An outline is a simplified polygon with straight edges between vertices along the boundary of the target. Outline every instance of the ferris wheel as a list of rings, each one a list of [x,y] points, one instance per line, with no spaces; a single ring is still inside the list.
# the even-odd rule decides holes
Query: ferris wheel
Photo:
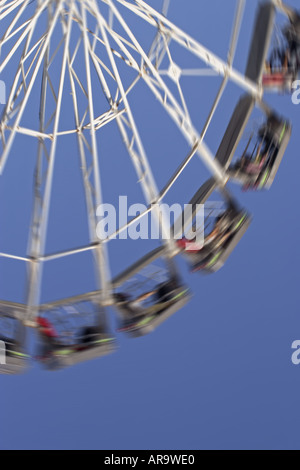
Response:
[[[12,339],[7,347],[11,354],[10,363],[4,371],[13,373],[22,369],[27,357],[24,351],[25,327],[37,327],[42,345],[38,356],[48,368],[60,367],[112,352],[115,342],[108,326],[106,308],[113,305],[120,316],[120,330],[133,336],[146,334],[187,303],[191,295],[181,279],[174,258],[182,252],[195,271],[214,272],[222,266],[249,226],[251,218],[232,196],[226,186],[229,180],[236,181],[246,189],[270,187],[286,150],[291,133],[291,124],[272,111],[263,101],[263,73],[270,46],[277,6],[287,13],[286,7],[278,0],[261,4],[257,12],[253,37],[249,39],[249,56],[245,72],[236,70],[234,63],[246,0],[237,0],[226,58],[221,58],[171,19],[172,4],[169,0],[148,2],[141,0],[1,0],[0,8],[1,35],[0,40],[1,118],[0,171],[2,180],[6,178],[6,170],[20,146],[35,149],[34,182],[34,198],[27,253],[11,253],[0,248],[0,259],[25,264],[28,274],[23,303],[1,300],[1,313],[6,322],[13,318],[16,341]],[[78,151],[72,157],[80,172],[82,184],[80,188],[85,205],[85,219],[89,232],[89,241],[84,245],[50,253],[46,250],[51,203],[56,186],[56,167],[61,158],[62,146],[66,149],[72,140]],[[103,187],[106,179],[105,162],[110,156],[102,144],[102,135],[110,128],[116,129],[122,140],[144,198],[145,209],[101,240],[97,234],[99,208],[107,202]],[[187,151],[163,184],[153,168],[153,156],[144,143],[142,114],[136,112],[137,102],[142,96],[142,89],[159,106],[163,115],[186,141]],[[198,159],[203,162],[210,176],[190,199],[187,191],[185,203],[192,207],[188,223],[190,230],[194,226],[200,206],[207,204],[214,193],[218,192],[223,204],[215,218],[215,225],[209,229],[215,206],[205,212],[202,227],[202,237],[206,244],[201,251],[192,247],[180,223],[172,226],[161,207],[191,163]],[[41,303],[44,264],[57,260],[62,260],[87,252],[93,253],[95,290],[71,297]],[[109,243],[150,213],[161,233],[159,246],[115,276],[111,274]],[[195,122],[189,108],[190,99],[182,82],[195,77],[205,80],[209,77],[220,77],[219,85],[211,101],[202,126]],[[241,94],[217,152],[210,149],[205,140],[229,83],[238,87]],[[265,118],[256,135],[251,134],[241,158],[235,161],[237,148],[256,105]],[[220,226],[222,237],[215,235]],[[115,152],[112,140],[110,152]],[[246,163],[251,170],[245,172]]]

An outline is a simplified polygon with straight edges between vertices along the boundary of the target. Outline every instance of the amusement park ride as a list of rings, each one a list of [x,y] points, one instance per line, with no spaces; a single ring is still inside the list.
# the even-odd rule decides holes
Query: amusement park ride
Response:
[[[300,15],[280,0],[266,1],[259,4],[245,74],[238,72],[233,65],[245,1],[238,0],[232,38],[227,61],[222,60],[168,19],[169,1],[164,0],[162,11],[158,11],[142,0],[0,0],[0,22],[5,25],[0,34],[0,74],[9,67],[15,67],[0,122],[0,176],[5,179],[5,166],[12,153],[17,135],[35,140],[38,148],[35,172],[35,194],[28,253],[22,257],[0,250],[0,258],[27,264],[28,278],[24,303],[0,300],[0,344],[6,344],[6,362],[0,365],[0,372],[10,374],[22,372],[31,363],[26,347],[26,333],[29,327],[35,329],[38,344],[35,357],[45,368],[54,370],[114,352],[116,341],[109,328],[106,308],[113,307],[119,320],[119,331],[134,337],[142,336],[152,331],[189,301],[190,293],[180,277],[175,261],[176,256],[183,255],[190,264],[192,272],[214,273],[222,267],[249,227],[251,216],[239,205],[226,186],[230,180],[248,191],[270,189],[291,138],[291,123],[263,102],[264,92],[291,93],[300,70]],[[208,201],[217,192],[223,201],[223,208],[213,221],[204,220],[204,243],[201,249],[189,249],[192,241],[184,237],[178,240],[173,226],[173,237],[162,239],[160,247],[148,254],[113,279],[110,274],[107,240],[101,242],[96,235],[96,209],[103,202],[98,144],[98,135],[103,127],[115,122],[121,135],[141,186],[149,211],[153,211],[162,232],[170,230],[164,219],[154,212],[195,155],[200,157],[212,175],[199,189],[190,202],[193,209],[191,224],[197,216],[197,208]],[[45,250],[58,140],[72,134],[77,140],[91,242],[85,247],[49,254]],[[130,103],[129,94],[142,79],[189,143],[190,151],[164,190],[159,190],[141,139]],[[167,56],[170,62],[169,72],[181,92],[181,73],[171,54],[171,43],[179,45],[223,78],[203,130],[199,132],[192,123],[184,102],[178,102],[165,80],[160,66]],[[46,303],[40,301],[43,265],[51,259],[60,259],[89,251],[93,253],[98,290]],[[244,93],[237,104],[216,154],[212,154],[204,140],[228,82],[234,82]],[[155,38],[147,54],[124,17],[125,10],[153,27]],[[74,128],[62,129],[66,75],[69,80],[72,102],[71,111]],[[238,154],[238,148],[254,111],[262,113],[263,123],[251,135],[243,152]],[[24,120],[33,93],[40,93],[38,125],[29,127]],[[142,272],[159,261],[165,273],[162,279],[156,271],[144,281],[137,281]],[[272,47],[276,13],[285,14],[286,24]],[[123,81],[119,63],[132,69],[136,75],[130,86]],[[60,73],[56,85],[51,77],[52,63],[58,53],[60,58]],[[99,111],[95,101],[96,91],[104,95],[107,105]],[[84,74],[78,72],[78,53],[81,51],[80,67]],[[37,35],[37,26],[42,23],[43,33]],[[61,34],[61,41],[57,42],[57,31]],[[95,87],[93,73],[98,81]]]

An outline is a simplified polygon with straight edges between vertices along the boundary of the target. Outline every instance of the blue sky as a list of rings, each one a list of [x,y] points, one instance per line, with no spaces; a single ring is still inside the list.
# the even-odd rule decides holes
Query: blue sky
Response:
[[[222,270],[212,276],[191,275],[184,260],[178,258],[178,265],[184,279],[194,293],[190,303],[150,336],[133,340],[117,335],[118,350],[111,356],[54,373],[44,372],[35,362],[26,374],[18,377],[0,376],[1,419],[0,449],[258,449],[300,449],[298,400],[300,383],[300,369],[291,362],[292,342],[300,338],[298,268],[300,261],[298,238],[300,223],[298,219],[299,130],[300,106],[293,105],[289,96],[266,95],[267,103],[293,122],[293,135],[274,184],[269,192],[244,194],[238,186],[230,186],[238,201],[254,215],[251,227]],[[67,140],[59,142],[47,245],[49,252],[82,244],[88,237],[75,141]],[[27,138],[17,141],[0,184],[2,232],[0,236],[1,250],[21,254],[26,250],[32,198],[32,180],[36,153],[34,144]],[[140,84],[129,99],[154,173],[160,188],[188,153],[188,146],[148,90]],[[230,37],[235,1],[197,1],[181,2],[171,0],[170,18],[217,54],[225,58]],[[141,192],[136,183],[132,167],[115,129],[109,128],[98,137],[102,153],[103,191],[108,202],[115,202],[119,194],[126,194],[132,202],[141,202]],[[64,263],[56,262],[46,267],[42,292],[42,301],[88,291],[95,287],[91,258],[78,256]],[[217,77],[183,80],[189,107],[195,126],[200,130],[221,80]],[[225,93],[207,136],[207,143],[213,151],[217,149],[241,91],[231,84]],[[1,283],[0,298],[21,301],[24,295],[25,268],[16,263],[2,260],[0,266]],[[171,202],[187,202],[207,177],[206,169],[195,159],[169,196]],[[151,243],[114,241],[109,251],[113,275],[152,247]],[[248,0],[235,65],[242,72],[246,62],[257,1]],[[182,64],[188,63],[189,55],[181,53]],[[143,35],[142,25],[137,21],[137,35]],[[113,312],[109,312],[113,329],[116,322]]]

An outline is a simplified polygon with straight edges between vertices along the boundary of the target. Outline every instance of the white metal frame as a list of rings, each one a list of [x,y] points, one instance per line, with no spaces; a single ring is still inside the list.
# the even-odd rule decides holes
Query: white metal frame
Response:
[[[94,252],[97,279],[102,303],[106,305],[112,303],[109,262],[106,243],[96,239],[96,207],[103,202],[100,174],[101,156],[98,151],[97,134],[102,127],[115,120],[134,166],[148,206],[147,211],[119,229],[111,238],[152,210],[156,211],[165,196],[175,183],[194,156],[198,155],[221,186],[227,185],[228,177],[205,143],[204,139],[228,82],[232,81],[249,94],[261,101],[263,90],[234,69],[233,62],[246,0],[237,0],[237,8],[227,60],[222,60],[196,40],[179,28],[166,17],[170,0],[164,0],[162,12],[157,11],[143,0],[54,0],[37,0],[33,16],[22,23],[22,16],[32,0],[0,0],[0,21],[11,16],[11,22],[0,39],[0,74],[9,65],[14,54],[22,48],[21,58],[0,123],[0,136],[2,143],[0,154],[0,174],[4,170],[17,134],[29,135],[39,142],[36,173],[34,210],[27,257],[0,252],[0,256],[27,262],[29,268],[27,305],[29,322],[34,319],[39,307],[43,263],[52,260],[88,251]],[[52,254],[45,253],[45,247],[57,144],[58,138],[75,133],[77,137],[84,186],[90,235],[90,245]],[[191,150],[178,169],[170,178],[165,187],[159,191],[146,154],[130,104],[130,96],[138,80],[143,80],[189,143]],[[203,129],[199,132],[190,117],[180,82],[180,77],[206,74],[221,75],[223,79]],[[149,51],[145,51],[119,11],[120,6],[143,20],[153,27],[155,39]],[[43,69],[43,80],[40,101],[40,125],[38,129],[25,128],[21,123],[31,94],[37,85],[37,75]],[[65,79],[67,74],[71,83],[74,115],[74,128],[63,129],[60,122],[61,105]],[[173,41],[177,43],[199,59],[199,69],[179,70],[172,57],[170,45]],[[107,101],[107,109],[99,116],[95,115],[91,66],[95,69],[102,90]],[[61,47],[63,51],[59,89],[54,89],[49,72],[54,56]],[[136,72],[136,77],[129,88],[125,90],[118,65],[120,59]],[[74,63],[79,46],[83,46],[84,51],[85,83],[80,82]],[[62,30],[62,39],[55,53],[50,58],[50,46],[53,33],[60,23]],[[48,28],[38,39],[33,39],[36,26],[44,13],[48,13]],[[74,53],[70,51],[71,32],[75,21],[81,32]],[[79,114],[77,85],[86,98],[87,108],[83,116]],[[172,74],[181,100],[177,100],[166,83],[165,76]],[[99,44],[105,49],[110,66],[105,65],[94,51]],[[46,98],[49,94],[54,99],[53,112],[50,119],[46,120]],[[177,253],[172,240],[163,240],[167,255],[171,257]],[[159,211],[155,214],[163,232],[170,232]],[[117,92],[115,97],[105,77],[105,72],[115,81]],[[92,16],[97,25],[93,32],[88,29],[87,15]],[[160,67],[166,54],[171,67],[166,71]],[[13,48],[2,58],[3,47],[13,41]],[[103,5],[109,8],[109,17],[105,18],[102,14]],[[275,5],[283,8],[281,0],[274,0]],[[118,45],[118,50],[112,48],[111,42]],[[85,131],[89,131],[90,139],[86,138]],[[117,32],[114,26],[117,22],[119,28]]]

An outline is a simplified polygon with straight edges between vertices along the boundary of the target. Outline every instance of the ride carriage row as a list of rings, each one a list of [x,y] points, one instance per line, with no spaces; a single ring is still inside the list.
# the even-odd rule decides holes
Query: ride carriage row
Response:
[[[162,246],[145,257],[113,281],[113,306],[119,315],[119,331],[135,337],[149,333],[186,304],[190,298],[189,289],[182,283],[173,260],[168,258]],[[273,183],[291,136],[291,124],[264,105],[261,109],[265,122],[250,134],[244,149],[237,151],[256,104],[253,96],[245,95],[237,104],[216,155],[216,159],[227,173],[230,179],[240,184],[244,190],[256,190],[269,189]],[[98,303],[96,293],[83,304],[78,303],[75,298],[63,304],[42,306],[37,317],[36,326],[39,343],[36,359],[48,369],[56,369],[108,354],[115,349],[115,340],[109,329],[105,309]],[[251,216],[236,202],[225,188],[220,188],[215,180],[211,179],[202,185],[190,202],[193,208],[192,218],[197,218],[197,205],[206,203],[216,191],[223,197],[223,208],[216,216],[207,215],[202,226],[204,243],[201,249],[194,250],[189,247],[193,241],[182,238],[178,240],[175,232],[173,233],[178,249],[189,261],[193,272],[213,273],[221,268],[246,232],[251,222]],[[258,13],[246,71],[246,77],[257,83],[261,83],[265,89],[275,89],[280,92],[291,91],[291,82],[297,77],[300,67],[300,15],[286,7],[289,23],[282,31],[282,42],[267,55],[273,27],[275,8],[272,1],[261,5]],[[19,305],[7,306],[2,303],[0,322],[0,341],[5,343],[5,364],[0,364],[0,373],[18,373],[27,368],[29,356],[26,351],[26,330],[21,320],[24,307]],[[135,283],[135,289],[131,289],[130,282],[143,268],[158,260],[165,265],[165,278],[157,282],[155,276],[147,282]],[[62,327],[58,319],[62,318],[61,309],[74,321],[72,326]],[[85,311],[87,303],[90,307],[90,322]]]

